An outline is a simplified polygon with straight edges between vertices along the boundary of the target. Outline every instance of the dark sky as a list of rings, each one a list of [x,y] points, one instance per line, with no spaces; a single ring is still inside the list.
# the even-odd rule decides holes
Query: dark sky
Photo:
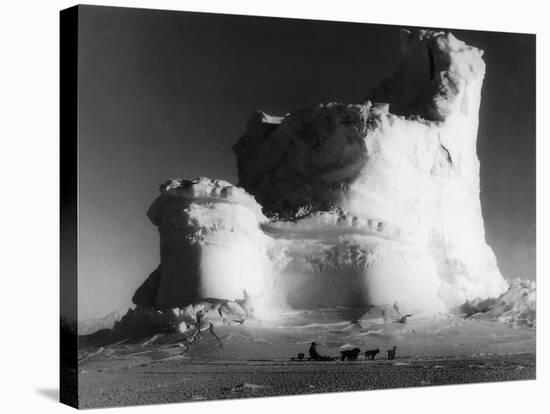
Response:
[[[326,101],[359,102],[371,86],[391,74],[399,63],[399,27],[378,25],[85,6],[80,8],[79,47],[79,185],[80,232],[79,245],[79,320],[102,316],[114,310],[129,306],[133,292],[157,265],[159,260],[158,232],[146,217],[147,208],[158,194],[158,185],[172,177],[193,178],[199,176],[225,179],[236,184],[236,163],[231,148],[243,132],[249,115],[258,108],[277,116]],[[535,278],[535,36],[529,35],[457,30],[450,30],[461,40],[485,50],[487,73],[483,91],[477,151],[481,162],[481,197],[488,241],[495,251],[504,277]]]

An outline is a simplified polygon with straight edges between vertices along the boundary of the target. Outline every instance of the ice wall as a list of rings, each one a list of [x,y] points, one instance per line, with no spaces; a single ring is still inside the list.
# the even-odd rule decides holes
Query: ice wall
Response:
[[[244,136],[234,145],[241,189],[220,180],[172,180],[161,186],[161,195],[150,208],[148,216],[159,229],[161,242],[161,265],[135,294],[134,303],[159,308],[183,306],[204,297],[241,298],[242,290],[294,308],[366,305],[391,305],[397,302],[403,311],[442,311],[478,298],[498,297],[508,286],[500,274],[492,249],[486,244],[479,194],[479,165],[476,148],[480,94],[485,72],[483,52],[458,40],[451,34],[426,31],[402,32],[402,63],[394,75],[370,92],[365,100],[356,104],[326,103],[277,118],[258,111],[250,117]]]
[[[268,222],[263,229],[275,239],[275,248],[269,251],[277,276],[275,285],[278,301],[294,308],[309,308],[343,306],[361,306],[369,304],[391,305],[397,302],[404,311],[443,311],[445,306],[438,296],[438,278],[435,264],[432,258],[406,234],[402,234],[398,228],[386,222],[352,215],[332,212],[315,212],[297,220]]]

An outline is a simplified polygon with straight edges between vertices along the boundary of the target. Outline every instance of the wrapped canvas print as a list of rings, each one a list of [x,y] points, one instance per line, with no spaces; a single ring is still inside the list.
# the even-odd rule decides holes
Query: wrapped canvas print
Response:
[[[535,206],[535,35],[524,34],[105,7],[79,6],[61,11],[61,401],[83,408],[535,379],[536,337]]]

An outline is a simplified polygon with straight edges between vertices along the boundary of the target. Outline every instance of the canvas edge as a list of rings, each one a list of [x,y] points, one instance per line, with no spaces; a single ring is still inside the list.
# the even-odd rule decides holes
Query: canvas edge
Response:
[[[62,403],[78,409],[78,341],[76,324],[77,320],[78,252],[78,211],[77,207],[78,195],[78,57],[78,25],[79,5],[59,11],[60,83],[60,241],[60,379],[60,389],[59,398]]]

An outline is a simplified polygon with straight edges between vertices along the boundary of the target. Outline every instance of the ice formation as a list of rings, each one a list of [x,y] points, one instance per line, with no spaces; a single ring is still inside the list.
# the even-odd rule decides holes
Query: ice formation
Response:
[[[357,104],[326,103],[277,118],[258,111],[249,119],[245,133],[233,148],[237,158],[240,188],[220,180],[172,180],[161,186],[161,193],[147,214],[159,229],[161,242],[161,265],[135,294],[133,302],[142,307],[167,308],[180,307],[205,297],[233,299],[241,297],[244,290],[266,301],[296,308],[397,304],[405,311],[442,311],[472,300],[498,297],[509,287],[500,274],[493,251],[486,243],[479,194],[479,163],[476,150],[480,93],[485,72],[483,51],[459,41],[450,33],[426,31],[402,32],[402,62],[395,75],[370,92],[365,100]]]
[[[267,254],[267,236],[261,231],[259,224],[267,220],[262,213],[261,208],[251,196],[242,189],[222,180],[210,180],[205,177],[194,180],[171,180],[160,187],[161,195],[152,203],[147,216],[159,228],[161,265],[138,290],[133,299],[137,305],[154,307],[160,309],[185,306],[200,298],[237,298],[242,296],[244,290],[253,295],[265,292],[270,272],[270,265]]]
[[[491,298],[483,300],[478,299],[464,304],[461,308],[468,316],[476,319],[491,320],[507,323],[514,326],[526,326],[536,328],[536,284],[534,281],[515,279],[511,281],[509,289],[497,299]]]

